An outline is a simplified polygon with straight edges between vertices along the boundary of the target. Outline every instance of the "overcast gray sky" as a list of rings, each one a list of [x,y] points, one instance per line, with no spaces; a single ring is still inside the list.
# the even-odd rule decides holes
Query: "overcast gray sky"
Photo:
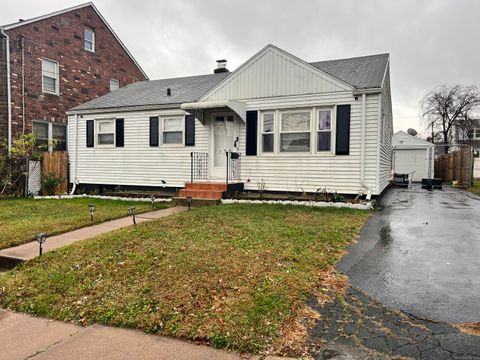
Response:
[[[271,43],[307,61],[316,61],[388,52],[391,56],[391,76],[395,131],[412,127],[423,132],[419,112],[419,103],[423,95],[438,84],[459,84],[480,86],[480,0],[333,0],[329,1],[275,0],[168,0],[96,0],[94,3],[132,53],[151,79],[209,73],[214,69],[216,59],[226,58],[231,71],[267,44]],[[1,0],[0,25],[32,17],[80,4],[82,0]]]

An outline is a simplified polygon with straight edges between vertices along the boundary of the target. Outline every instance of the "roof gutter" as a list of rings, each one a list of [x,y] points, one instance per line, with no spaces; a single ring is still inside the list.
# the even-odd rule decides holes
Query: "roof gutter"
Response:
[[[375,88],[367,88],[363,89],[361,88],[357,88],[354,90],[353,91],[353,95],[356,96],[360,96],[364,94],[368,95],[371,94],[377,94],[382,92],[382,88],[381,87],[377,87]]]
[[[3,28],[0,28],[0,34],[5,38],[6,44],[6,56],[7,78],[7,98],[8,120],[8,134],[7,138],[8,144],[8,151],[10,152],[12,145],[12,122],[11,99],[11,86],[10,63],[10,46],[9,42],[10,40],[9,35],[5,32]]]
[[[137,111],[146,110],[169,109],[177,109],[179,110],[182,103],[170,103],[172,104],[154,105],[139,105],[119,107],[104,108],[88,109],[83,110],[81,109],[75,110],[74,108],[67,111],[66,112],[67,115],[78,115],[108,113],[122,112]]]

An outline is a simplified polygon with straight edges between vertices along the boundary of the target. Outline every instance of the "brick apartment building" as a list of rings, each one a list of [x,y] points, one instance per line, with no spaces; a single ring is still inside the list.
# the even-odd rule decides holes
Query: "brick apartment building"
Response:
[[[9,143],[19,134],[34,132],[38,143],[45,143],[53,138],[58,140],[57,150],[66,150],[66,110],[128,84],[138,81],[148,80],[147,76],[124,45],[92,3],[87,3],[42,16],[7,25],[0,26],[0,140],[8,139]]]

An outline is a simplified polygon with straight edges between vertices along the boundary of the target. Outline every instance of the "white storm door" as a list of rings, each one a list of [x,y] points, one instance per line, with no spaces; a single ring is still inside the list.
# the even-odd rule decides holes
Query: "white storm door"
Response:
[[[236,151],[237,139],[237,126],[236,117],[232,114],[214,114],[212,121],[213,144],[211,168],[211,175],[212,179],[225,180],[226,176],[227,157],[226,155],[227,151]]]

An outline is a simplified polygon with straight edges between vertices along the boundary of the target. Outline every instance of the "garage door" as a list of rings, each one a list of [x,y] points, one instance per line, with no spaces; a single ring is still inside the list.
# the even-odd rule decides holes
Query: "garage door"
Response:
[[[394,171],[397,173],[411,173],[414,171],[413,177],[413,181],[421,181],[422,178],[427,177],[427,169],[426,165],[427,161],[426,156],[426,150],[421,149],[401,150],[397,149],[394,153],[395,159],[394,165],[395,167]]]

